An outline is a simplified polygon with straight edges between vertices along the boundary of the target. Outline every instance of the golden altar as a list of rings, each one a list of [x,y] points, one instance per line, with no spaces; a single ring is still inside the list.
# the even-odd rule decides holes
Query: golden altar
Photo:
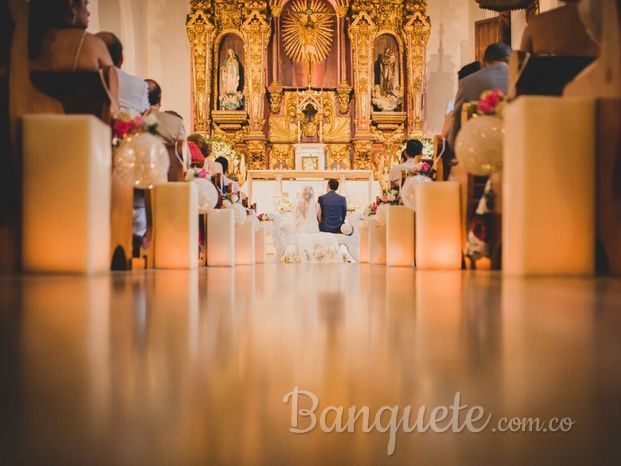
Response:
[[[295,144],[325,144],[325,168],[335,170],[361,169],[374,171],[377,179],[382,167],[390,166],[401,143],[409,137],[422,136],[425,110],[425,66],[426,46],[431,27],[424,0],[191,0],[186,25],[191,51],[193,121],[194,131],[227,140],[247,162],[248,168],[258,170],[291,170],[295,168]]]

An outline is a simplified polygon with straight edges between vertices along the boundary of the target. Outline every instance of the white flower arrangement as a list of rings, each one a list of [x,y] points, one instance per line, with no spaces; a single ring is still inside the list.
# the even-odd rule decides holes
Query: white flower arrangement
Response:
[[[233,173],[239,165],[240,160],[238,155],[232,146],[226,140],[215,137],[209,139],[211,146],[211,155],[214,159],[218,157],[225,157],[231,164]]]

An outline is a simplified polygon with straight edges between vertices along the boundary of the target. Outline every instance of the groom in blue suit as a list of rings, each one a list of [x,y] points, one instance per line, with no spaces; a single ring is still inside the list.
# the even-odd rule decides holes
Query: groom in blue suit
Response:
[[[339,187],[339,182],[335,179],[330,179],[328,183],[328,192],[319,197],[318,201],[321,209],[321,216],[319,224],[319,231],[333,233],[341,233],[341,227],[345,221],[347,212],[347,202],[345,197],[338,194],[336,191]]]

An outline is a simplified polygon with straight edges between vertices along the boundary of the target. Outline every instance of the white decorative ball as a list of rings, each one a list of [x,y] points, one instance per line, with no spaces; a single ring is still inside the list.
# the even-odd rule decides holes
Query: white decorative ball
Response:
[[[466,122],[458,134],[455,145],[455,152],[459,163],[463,165],[467,172],[475,175],[484,176],[488,176],[493,173],[502,169],[504,126],[503,120],[497,117],[485,115],[473,118]]]
[[[400,193],[403,204],[411,210],[415,211],[416,199],[416,190],[418,185],[425,183],[432,182],[431,178],[424,175],[419,174],[407,178],[402,188]]]
[[[347,222],[342,224],[340,229],[341,233],[345,235],[350,236],[352,235],[354,230],[352,225],[349,223]]]
[[[142,133],[128,137],[122,141],[119,147],[115,150],[114,157],[114,170],[118,174],[127,182],[136,188],[145,189],[152,188],[155,184],[167,183],[167,175],[170,163],[167,150],[160,138],[149,133]]]
[[[199,207],[199,213],[203,214],[214,208],[217,204],[218,200],[218,192],[212,182],[204,178],[194,178],[191,182],[197,185],[198,189]]]

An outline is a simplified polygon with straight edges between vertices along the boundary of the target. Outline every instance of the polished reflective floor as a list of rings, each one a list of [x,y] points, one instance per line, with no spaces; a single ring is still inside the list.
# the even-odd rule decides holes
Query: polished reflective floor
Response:
[[[363,265],[266,266],[102,275],[90,278],[75,276],[0,277],[0,464],[5,465],[316,465],[564,465],[621,464],[621,281],[609,279],[511,279],[487,272],[428,272]],[[329,406],[368,407],[372,417],[382,406],[432,409],[452,405],[457,392],[463,405],[480,406],[492,420],[483,432],[398,432],[393,455],[386,455],[390,432],[363,432],[360,421],[353,432],[323,432],[319,421],[322,410]],[[569,418],[575,423],[568,432],[501,432],[495,429],[500,418]],[[292,398],[282,399],[296,388],[313,393],[318,400],[316,429],[304,434],[291,433],[293,415],[302,430],[312,418],[293,411]],[[310,395],[299,399],[299,408],[311,409]],[[334,410],[323,420],[327,428],[335,424]],[[391,412],[386,412],[379,425],[387,425]]]

